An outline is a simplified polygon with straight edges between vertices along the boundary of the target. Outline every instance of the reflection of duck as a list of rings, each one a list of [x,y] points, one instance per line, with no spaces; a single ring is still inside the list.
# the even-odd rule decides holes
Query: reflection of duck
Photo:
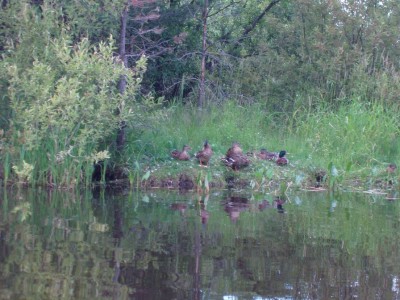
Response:
[[[196,153],[196,157],[198,160],[200,164],[200,166],[207,165],[213,153],[211,147],[208,142],[207,139],[204,143],[203,149],[200,151]]]
[[[227,204],[239,205],[242,204],[247,205],[249,201],[248,198],[240,196],[230,196],[227,200]]]
[[[225,206],[224,210],[227,212],[229,217],[231,221],[235,223],[239,218],[240,214],[240,213],[243,209],[239,207],[233,206]]]
[[[175,211],[179,211],[181,215],[185,215],[184,214],[187,208],[187,205],[183,203],[174,203],[172,204],[171,204],[170,208]]]
[[[173,150],[171,153],[171,156],[176,159],[181,160],[189,160],[190,158],[190,156],[187,151],[192,149],[191,148],[191,147],[187,145],[184,145],[182,151],[177,150]]]
[[[277,165],[287,165],[289,161],[288,160],[285,156],[287,151],[283,150],[279,152],[279,156],[277,160],[276,161]]]
[[[269,201],[265,200],[262,201],[262,202],[258,204],[258,208],[261,212],[262,211],[267,208],[271,206],[270,205]]]
[[[244,197],[236,196],[230,196],[227,200],[224,207],[224,211],[228,213],[229,217],[232,222],[236,222],[237,221],[239,217],[241,212],[245,211],[249,208],[248,199]]]
[[[205,209],[201,209],[200,214],[202,224],[207,224],[209,218],[209,214]]]

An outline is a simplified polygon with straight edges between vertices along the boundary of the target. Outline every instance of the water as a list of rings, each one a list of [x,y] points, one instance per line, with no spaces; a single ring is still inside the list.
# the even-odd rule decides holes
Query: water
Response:
[[[40,190],[0,191],[0,299],[220,299],[224,300],[255,299],[400,299],[400,243],[400,209],[398,200],[390,201],[381,196],[373,196],[360,193],[331,194],[327,193],[301,193],[277,200],[273,195],[253,194],[249,192],[234,193],[226,191],[214,192],[208,197],[187,193],[170,192],[124,193],[114,194],[103,191],[76,193]]]

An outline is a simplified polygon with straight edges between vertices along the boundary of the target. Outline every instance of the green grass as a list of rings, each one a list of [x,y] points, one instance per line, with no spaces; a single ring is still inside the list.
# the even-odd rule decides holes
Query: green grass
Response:
[[[158,161],[168,159],[170,150],[181,149],[184,144],[188,144],[193,148],[193,152],[200,150],[205,139],[211,144],[215,153],[223,155],[233,142],[237,140],[245,151],[258,150],[263,147],[273,151],[285,149],[290,153],[289,157],[300,159],[307,164],[322,165],[326,166],[331,162],[340,167],[345,168],[349,161],[354,165],[364,166],[395,161],[398,157],[399,135],[398,123],[396,114],[378,104],[364,105],[356,102],[345,106],[336,111],[321,111],[312,115],[302,114],[291,117],[281,117],[265,110],[258,105],[248,107],[236,106],[231,104],[221,107],[212,107],[204,111],[199,112],[195,108],[178,106],[170,109],[165,113],[165,118],[145,132],[128,146],[128,153],[134,152],[148,155]]]
[[[397,118],[397,114],[389,109],[385,109],[381,104],[361,104],[356,101],[348,105],[341,107],[337,112],[326,111],[308,117],[301,121],[293,133],[303,141],[300,145],[301,152],[303,153],[302,160],[311,165],[316,164],[322,166],[328,166],[331,162],[340,170],[350,169],[354,172],[365,173],[374,168],[386,169],[387,164],[399,161],[399,128]]]
[[[279,150],[285,147],[284,143],[284,139],[278,132],[283,130],[278,124],[274,123],[274,116],[265,112],[259,106],[249,107],[235,106],[232,103],[222,107],[211,107],[200,112],[196,108],[179,106],[173,107],[165,112],[165,118],[161,120],[159,124],[155,124],[151,129],[146,131],[139,137],[134,137],[130,139],[131,143],[128,147],[128,153],[142,153],[158,161],[168,159],[170,151],[174,149],[181,149],[184,144],[188,144],[193,148],[192,153],[202,149],[203,143],[207,139],[211,145],[216,155],[223,155],[231,145],[233,141],[239,141],[245,151],[249,151],[259,149],[263,147],[273,150]],[[136,142],[131,140],[137,138]]]
[[[314,181],[314,173],[322,169],[326,171],[333,187],[347,180],[374,178],[378,180],[387,177],[385,170],[389,163],[399,161],[399,128],[396,113],[380,104],[362,104],[354,99],[336,110],[320,109],[317,113],[311,114],[298,110],[295,115],[284,114],[278,115],[265,110],[260,104],[246,107],[235,105],[231,103],[221,107],[212,106],[202,111],[192,107],[176,106],[165,110],[163,119],[151,129],[144,132],[136,140],[132,141],[135,137],[131,136],[128,153],[142,153],[139,159],[151,169],[153,164],[155,170],[152,174],[163,178],[176,176],[182,173],[196,173],[196,162],[178,162],[171,159],[169,154],[172,149],[180,149],[185,143],[192,147],[192,154],[201,149],[205,138],[209,141],[215,153],[210,163],[211,167],[218,176],[226,177],[226,168],[219,160],[234,141],[238,141],[245,152],[266,148],[272,151],[287,150],[291,166],[287,168],[277,168],[274,164],[254,162],[250,168],[234,175],[238,178],[244,177],[256,187],[261,182],[267,182],[272,173],[275,179],[281,179],[292,184]]]

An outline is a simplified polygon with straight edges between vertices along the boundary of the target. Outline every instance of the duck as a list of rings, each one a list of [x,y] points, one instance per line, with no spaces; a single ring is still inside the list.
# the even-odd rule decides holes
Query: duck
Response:
[[[286,155],[286,151],[285,150],[281,150],[283,151],[280,151],[277,159],[276,162],[277,165],[287,165],[289,161],[288,160],[285,156]]]
[[[177,150],[173,150],[171,153],[171,157],[175,158],[176,159],[186,161],[190,159],[190,156],[187,151],[192,149],[191,148],[191,147],[187,145],[184,145],[182,149],[182,151]]]
[[[187,208],[187,205],[182,203],[174,203],[172,204],[171,204],[170,208],[175,211],[179,211],[180,215],[183,216],[184,216]]]
[[[225,165],[231,168],[236,171],[242,168],[246,167],[250,164],[250,160],[249,157],[242,154],[235,154],[228,157],[224,157],[222,160]]]
[[[397,169],[397,165],[394,163],[390,163],[387,167],[386,169],[388,173],[394,173]]]
[[[227,153],[226,153],[225,157],[222,158],[223,163],[227,166],[232,168],[234,170],[238,170],[249,165],[250,164],[250,160],[248,156],[244,155],[239,143],[237,142],[233,142],[232,147],[228,149]]]
[[[278,213],[284,213],[285,211],[283,207],[283,204],[285,204],[286,200],[281,197],[278,196],[274,201],[274,207],[277,209]]]
[[[237,142],[233,142],[232,147],[228,149],[227,153],[226,154],[226,158],[233,157],[231,156],[239,155],[243,154],[243,152],[241,148],[239,143]]]
[[[195,156],[198,160],[200,164],[200,166],[208,166],[209,161],[211,157],[213,154],[213,152],[209,143],[207,139],[204,143],[203,149],[197,152]]]
[[[262,148],[257,154],[256,152],[256,157],[263,160],[272,160],[276,161],[278,158],[279,154],[275,152],[270,152],[268,151],[264,148]]]

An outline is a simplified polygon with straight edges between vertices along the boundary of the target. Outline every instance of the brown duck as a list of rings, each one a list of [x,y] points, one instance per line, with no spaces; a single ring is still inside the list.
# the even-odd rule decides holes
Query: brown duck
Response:
[[[274,160],[274,161],[278,159],[279,154],[275,152],[270,152],[263,148],[263,149],[260,150],[260,152],[256,153],[256,157],[263,160]]]
[[[236,171],[249,165],[250,164],[250,160],[248,156],[241,154],[237,154],[229,157],[226,157],[222,159],[225,165],[232,168],[232,169]]]
[[[184,145],[182,151],[177,150],[173,150],[171,153],[171,157],[172,157],[179,160],[189,160],[190,158],[190,156],[188,152],[186,151],[191,150],[191,147],[187,145]]]
[[[387,169],[386,169],[388,173],[394,173],[396,171],[397,167],[395,163],[390,163],[387,167]]]
[[[249,165],[250,163],[250,158],[245,155],[244,155],[242,150],[240,147],[239,143],[235,142],[234,142],[231,148],[229,148],[224,158],[222,158],[223,163],[227,166],[232,168],[234,170],[238,170]]]
[[[202,150],[197,152],[195,156],[198,160],[200,164],[200,166],[207,166],[210,159],[213,153],[212,149],[207,140],[204,143],[203,149]]]
[[[236,155],[240,155],[244,153],[243,152],[241,148],[239,143],[237,142],[233,142],[232,147],[228,149],[227,153],[226,154],[226,158],[232,157]]]

